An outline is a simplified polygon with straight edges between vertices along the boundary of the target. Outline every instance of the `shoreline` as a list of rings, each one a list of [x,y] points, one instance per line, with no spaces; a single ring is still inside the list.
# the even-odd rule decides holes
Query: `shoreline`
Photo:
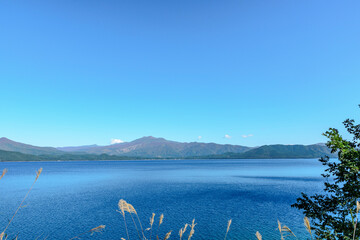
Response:
[[[131,159],[111,160],[52,160],[32,161],[0,161],[0,163],[10,163],[14,162],[19,163],[31,163],[46,162],[50,163],[51,162],[111,162],[130,161],[167,161],[165,160],[173,161],[190,160],[194,161],[213,160],[297,160],[301,159],[306,160],[317,160],[320,158],[217,158],[219,159],[205,158],[198,159],[196,158],[183,158],[179,159]],[[335,158],[331,158],[329,159],[333,159]]]

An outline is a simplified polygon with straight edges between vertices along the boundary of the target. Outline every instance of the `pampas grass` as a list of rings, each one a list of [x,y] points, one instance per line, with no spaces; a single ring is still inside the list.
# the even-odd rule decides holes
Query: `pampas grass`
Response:
[[[258,240],[262,240],[262,236],[257,230],[256,234],[255,234]]]
[[[126,201],[122,199],[120,199],[118,203],[118,206],[119,210],[117,210],[118,212],[122,214],[124,220],[125,228],[128,239],[128,240],[130,239],[129,236],[126,222],[125,213],[127,210],[128,212],[128,207]]]
[[[180,239],[181,240],[183,235],[186,231],[188,224],[186,223],[184,227],[180,229],[179,233]]]
[[[195,219],[193,219],[192,224],[189,226],[191,227],[190,232],[188,238],[188,240],[190,240],[192,236],[193,236],[195,232],[194,228],[196,224],[195,221]]]
[[[118,206],[119,210],[116,210],[123,216],[126,232],[128,239],[129,240],[130,239],[126,223],[126,213],[130,214],[131,217],[138,234],[139,240],[147,240],[144,230],[143,230],[141,222],[136,210],[131,204],[122,199],[120,199],[118,203]],[[152,232],[152,228],[154,223],[155,215],[155,213],[152,213],[152,215],[150,218],[150,228],[147,228],[146,231],[150,230],[150,235],[149,239],[151,239]],[[159,219],[158,232],[160,226],[163,222],[164,216],[165,215],[161,214]],[[170,237],[171,231],[166,234],[164,239],[168,239]],[[136,223],[132,215],[133,214],[135,214],[137,218],[138,222],[138,224]],[[137,226],[137,225],[139,225],[141,230],[140,232]],[[158,233],[156,237],[158,240],[159,238]]]
[[[157,231],[157,237],[156,235],[157,240],[159,240],[158,233],[159,233],[159,229],[162,223],[163,223],[164,215],[165,214],[161,214],[159,219],[159,223]]]
[[[287,237],[289,236],[293,236],[296,237],[296,235],[292,232],[290,228],[284,225],[281,225],[280,221],[278,219],[278,229],[280,233],[281,239],[282,240],[283,240]]]
[[[304,217],[304,224],[307,231],[309,232],[311,239],[313,239],[312,234],[312,232],[309,219],[306,217]]]
[[[34,181],[30,188],[21,202],[11,218],[8,223],[4,230],[2,232],[0,236],[0,240],[2,240],[5,235],[6,237],[6,231],[17,214],[20,208],[22,207],[24,202],[33,188],[33,187],[37,181],[39,177],[42,172],[43,169],[41,168],[36,172],[36,176]],[[3,171],[2,177],[4,176],[7,171],[5,168]]]
[[[224,240],[226,240],[228,232],[229,232],[231,223],[232,223],[232,219],[231,218],[228,222],[227,228]]]
[[[134,219],[132,215],[132,213],[136,215],[137,217],[137,213],[134,207],[130,204],[125,201],[126,200],[120,199],[118,203],[118,208],[121,210],[117,212],[119,212],[123,215],[124,221],[125,226],[128,239],[130,239],[128,234],[128,230],[127,229],[125,215],[127,211],[129,213],[132,220],[137,231],[139,239],[141,240],[142,239],[140,235],[140,233]],[[138,219],[141,227],[141,224],[139,218]],[[143,229],[142,231],[142,235],[144,236]]]
[[[152,234],[152,227],[154,222],[155,214],[156,213],[152,213],[152,217],[150,219],[150,240],[151,240]]]
[[[161,214],[159,220],[159,227],[163,222],[164,214]]]
[[[186,240],[191,240],[194,235],[195,231],[195,226],[197,225],[194,218],[190,224],[186,223],[179,231],[179,239],[182,240],[187,229],[189,226],[190,230],[188,235]],[[278,225],[277,230],[279,231],[281,240],[284,240],[289,237],[297,237],[288,226],[284,225],[278,220],[277,223]],[[120,200],[118,205],[120,210],[119,212],[123,214],[124,217],[126,213],[132,214],[132,213],[137,215],[135,208],[124,200]],[[156,236],[156,240],[160,240],[161,239],[166,240],[170,239],[172,231],[167,232],[163,239],[159,237],[159,229],[162,224],[164,220],[164,214],[161,214],[159,218],[158,227],[158,231]],[[142,239],[139,234],[139,240],[144,240],[151,239],[151,230],[153,226],[155,219],[156,214],[152,213],[150,220],[150,227],[145,230],[150,232],[148,239],[143,233]],[[312,240],[313,238],[309,219],[306,216],[304,219],[304,225],[306,229],[309,233]],[[227,221],[227,226],[224,240],[226,240],[232,224],[232,219]],[[262,240],[262,236],[258,230],[255,234],[257,240]],[[360,204],[358,204],[358,213],[360,209]],[[121,238],[121,240],[125,240],[127,239]],[[138,219],[140,224],[140,220]],[[129,240],[129,236],[128,238],[127,240]],[[125,222],[125,216],[124,219]]]
[[[5,167],[5,170],[4,168],[0,177],[1,180],[7,172],[8,171]]]
[[[165,240],[169,239],[172,231],[170,231],[165,235],[164,240]]]
[[[93,228],[88,231],[82,233],[70,239],[70,240],[75,239],[80,239],[80,236],[82,236],[88,233],[90,233],[92,236],[94,233],[98,233],[105,229],[105,225],[100,225],[100,226]]]

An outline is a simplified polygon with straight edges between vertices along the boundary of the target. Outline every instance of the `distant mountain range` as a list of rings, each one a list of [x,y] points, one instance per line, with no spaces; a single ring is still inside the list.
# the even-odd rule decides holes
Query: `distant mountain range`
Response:
[[[290,158],[318,158],[325,155],[336,158],[324,144],[302,145],[268,145],[257,147],[249,147],[237,145],[193,142],[189,143],[185,143],[173,141],[169,141],[163,138],[148,137],[144,137],[133,141],[115,144],[106,146],[90,145],[86,146],[64,147],[55,148],[51,147],[40,147],[16,142],[6,138],[0,138],[0,161],[34,161],[57,160],[112,160],[135,159],[188,159],[192,158],[197,159],[203,159],[207,158],[214,159],[233,159],[237,158],[242,159],[255,159]]]
[[[151,136],[149,137],[145,137],[129,142],[120,143],[106,146],[96,146],[68,147],[58,148],[58,150],[69,152],[78,152],[92,154],[104,154],[125,156],[153,158],[183,158],[195,156],[222,154],[229,152],[240,153],[250,150],[252,148],[236,145],[230,145],[228,144],[224,145],[212,143],[200,143],[196,142],[186,143],[171,141],[169,141],[163,138],[156,138]]]

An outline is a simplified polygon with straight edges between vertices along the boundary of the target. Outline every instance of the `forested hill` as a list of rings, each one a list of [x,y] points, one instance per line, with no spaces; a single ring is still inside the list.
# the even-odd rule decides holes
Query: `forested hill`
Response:
[[[217,155],[211,155],[202,157],[202,158],[221,159],[273,159],[290,158],[288,159],[295,158],[319,158],[326,155],[330,157],[336,157],[336,154],[332,154],[328,148],[323,144],[315,144],[313,145],[266,145],[256,148],[250,150],[243,153],[228,153]]]
[[[8,151],[0,150],[0,161],[73,161],[80,160],[78,161],[85,160],[130,160],[141,159],[134,157],[120,156],[104,154],[97,155],[93,154],[67,154],[65,153],[61,155],[37,155],[25,154],[17,152]]]

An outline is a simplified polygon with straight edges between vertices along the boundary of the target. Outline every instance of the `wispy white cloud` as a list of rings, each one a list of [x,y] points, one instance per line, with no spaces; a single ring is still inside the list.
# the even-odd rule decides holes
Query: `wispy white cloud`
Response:
[[[124,141],[120,139],[111,139],[111,144],[114,144],[123,143]]]
[[[247,135],[242,135],[243,139],[244,138],[252,137],[253,135],[254,134],[249,134]]]
[[[231,139],[233,137],[227,134],[226,133],[224,137],[228,139]]]
[[[198,136],[198,140],[201,140],[202,138],[202,136]]]

